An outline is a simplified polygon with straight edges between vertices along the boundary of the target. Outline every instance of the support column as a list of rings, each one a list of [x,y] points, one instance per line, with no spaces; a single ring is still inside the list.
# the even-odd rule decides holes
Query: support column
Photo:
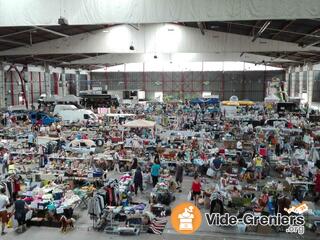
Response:
[[[80,90],[80,71],[77,70],[76,73],[75,77],[76,89],[76,96],[79,96]]]
[[[289,70],[286,70],[285,77],[285,84],[286,82],[285,87],[288,97],[289,96],[291,95],[291,84],[293,83],[291,83]]]
[[[10,87],[11,101],[11,105],[14,106],[15,104],[15,99],[14,88],[13,71],[11,68],[9,72],[10,74]]]
[[[204,90],[204,80],[205,82],[204,77],[204,72],[203,65],[204,65],[202,61],[201,79],[201,92],[200,97],[202,97]]]
[[[267,85],[266,72],[266,64],[265,67],[263,78],[263,97],[262,102],[265,98],[267,93],[266,94],[267,89]]]
[[[38,73],[38,77],[39,83],[38,81],[39,87],[39,98],[42,94],[42,82],[41,84],[42,80],[42,73],[40,72]]]
[[[123,75],[124,73],[124,90],[127,91],[128,89],[128,82],[126,70],[126,64],[124,64],[124,70]]]
[[[24,84],[24,86],[22,85],[23,90],[24,88],[24,97],[26,108],[29,109],[30,99],[32,99],[29,95],[31,87],[30,79],[31,79],[28,73],[27,67],[26,67],[21,71],[20,76],[22,79],[21,80],[21,84]],[[31,104],[32,106],[32,103]]]
[[[294,70],[292,71],[290,71],[291,77],[291,96],[289,97],[295,97],[295,87],[296,75]]]
[[[61,95],[64,96],[66,96],[66,90],[67,88],[66,83],[66,79],[65,68],[63,68],[62,71],[61,75],[62,87],[62,91]]]
[[[182,100],[184,100],[185,94],[185,87],[184,89],[185,79],[184,73],[182,70],[181,75],[181,77],[180,86],[181,84],[180,88],[181,86],[180,90],[180,94],[179,98]]]
[[[88,72],[87,75],[87,82],[86,80],[87,84],[87,90],[91,90],[91,72]]]
[[[48,98],[49,97],[51,96],[51,76],[50,72],[49,65],[45,65],[45,71],[44,75],[45,85],[45,92]]]
[[[303,90],[302,92],[303,86],[303,67],[299,69],[299,98],[302,98],[302,96]]]
[[[53,73],[53,85],[54,83],[53,87],[54,95],[59,95],[59,86],[60,74],[56,73]]]
[[[34,89],[33,76],[33,72],[30,72],[30,80],[29,78],[30,82],[29,80],[30,84],[30,93],[31,97],[30,100],[31,98],[30,104],[33,105],[34,101]]]
[[[6,99],[5,82],[5,75],[4,66],[1,62],[0,64],[0,95],[1,93],[0,100],[0,107],[2,108],[6,106]]]
[[[311,63],[308,67],[307,72],[307,92],[308,100],[308,104],[310,107],[312,103],[313,91],[313,87],[314,75],[313,66]]]
[[[219,100],[225,100],[224,97],[225,96],[224,91],[225,90],[224,86],[225,78],[224,74],[224,70],[223,69],[222,74],[221,89],[221,99]]]

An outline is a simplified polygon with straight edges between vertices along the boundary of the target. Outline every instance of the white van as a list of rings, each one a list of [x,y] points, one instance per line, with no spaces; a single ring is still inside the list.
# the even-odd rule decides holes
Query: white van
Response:
[[[57,113],[61,118],[62,121],[65,122],[77,122],[87,120],[94,121],[98,121],[98,117],[90,110],[82,109],[74,109],[72,110],[62,110]]]
[[[56,115],[60,113],[61,111],[66,110],[77,110],[78,108],[74,105],[67,105],[57,104],[59,105],[55,105],[53,113],[53,115]]]

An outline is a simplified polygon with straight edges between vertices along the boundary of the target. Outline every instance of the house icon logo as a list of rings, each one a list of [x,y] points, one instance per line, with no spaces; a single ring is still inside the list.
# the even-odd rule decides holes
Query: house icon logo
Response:
[[[198,230],[201,224],[202,220],[202,216],[200,211],[196,206],[189,202],[185,202],[176,206],[173,210],[171,216],[171,223],[174,229],[178,232],[184,234],[191,234]]]
[[[193,206],[189,206],[189,208],[185,208],[185,209],[183,213],[178,215],[178,217],[180,221],[179,229],[180,231],[191,230],[192,232],[193,228],[193,221],[194,217],[193,210]]]

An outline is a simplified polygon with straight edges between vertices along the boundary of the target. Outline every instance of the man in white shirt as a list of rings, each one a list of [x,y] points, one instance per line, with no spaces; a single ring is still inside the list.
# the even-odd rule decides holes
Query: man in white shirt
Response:
[[[237,151],[241,151],[240,152],[242,151],[242,142],[240,141],[238,141],[236,145]]]
[[[5,190],[3,187],[0,191],[0,216],[2,224],[2,228],[1,235],[7,234],[4,232],[5,228],[5,227],[8,222],[8,218],[7,207],[10,203],[9,199],[5,194]]]

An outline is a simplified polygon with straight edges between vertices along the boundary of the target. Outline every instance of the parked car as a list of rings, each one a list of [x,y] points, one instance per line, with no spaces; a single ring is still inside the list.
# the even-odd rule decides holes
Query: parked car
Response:
[[[77,153],[82,153],[80,154],[86,153],[95,152],[96,148],[96,144],[94,141],[86,139],[82,139],[78,140],[76,139],[68,143],[64,146],[63,147],[65,150],[66,151]]]

